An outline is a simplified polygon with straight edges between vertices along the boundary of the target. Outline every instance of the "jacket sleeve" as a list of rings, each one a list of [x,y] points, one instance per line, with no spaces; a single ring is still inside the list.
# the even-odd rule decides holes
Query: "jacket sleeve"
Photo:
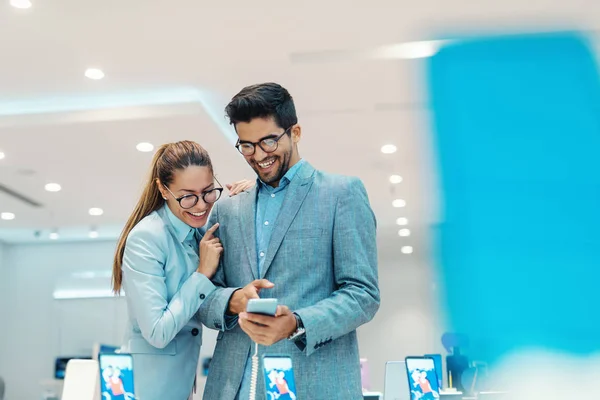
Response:
[[[334,340],[355,330],[360,326],[370,321],[379,309],[380,297],[378,281],[376,235],[376,220],[370,205],[366,191],[361,181],[356,178],[351,178],[339,195],[334,218],[333,237],[333,259],[335,281],[338,288],[331,296],[311,306],[294,311],[301,319],[306,331],[304,352],[308,356]]]

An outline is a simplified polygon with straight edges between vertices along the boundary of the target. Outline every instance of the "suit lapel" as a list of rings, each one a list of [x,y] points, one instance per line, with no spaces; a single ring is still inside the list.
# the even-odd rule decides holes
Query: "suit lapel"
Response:
[[[255,185],[252,189],[247,192],[242,193],[238,195],[240,202],[240,230],[242,233],[244,244],[249,262],[248,267],[254,279],[257,279],[257,269],[258,271],[256,248],[256,234],[255,229],[256,207],[257,185]]]
[[[307,195],[312,185],[315,169],[307,163],[298,171],[297,177],[290,182],[286,195],[278,216],[276,220],[268,248],[265,261],[261,273],[261,280],[265,276],[291,224],[295,218]]]

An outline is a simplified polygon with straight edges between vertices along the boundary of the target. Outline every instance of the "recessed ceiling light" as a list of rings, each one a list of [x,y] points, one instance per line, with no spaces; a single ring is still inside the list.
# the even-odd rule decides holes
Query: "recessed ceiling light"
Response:
[[[400,229],[398,233],[400,235],[398,236],[405,237],[410,236],[410,232],[411,233],[409,229]]]
[[[387,144],[387,145],[382,146],[381,151],[382,153],[387,154],[392,154],[396,152],[397,151],[397,147],[395,145],[391,144]]]
[[[409,254],[413,253],[413,247],[411,246],[404,246],[401,248],[401,252],[404,254]]]
[[[402,176],[398,175],[391,175],[389,179],[390,183],[395,184],[401,183],[403,180]]]
[[[99,216],[103,215],[103,210],[100,208],[90,208],[89,210],[89,214],[92,216]]]
[[[99,237],[99,235],[97,231],[93,230],[89,232],[89,238],[90,238],[94,239]]]
[[[32,5],[31,1],[27,0],[11,0],[10,3],[13,7],[21,9],[27,9],[32,7]]]
[[[90,79],[94,80],[98,80],[103,79],[105,75],[103,71],[99,69],[95,68],[88,68],[85,72],[85,76]]]
[[[15,214],[10,212],[3,212],[0,214],[0,218],[3,220],[14,220],[15,218]]]
[[[150,152],[154,150],[154,146],[150,143],[144,142],[137,144],[136,149],[141,152]]]
[[[401,226],[408,225],[408,219],[404,217],[399,217],[401,218],[397,218],[396,223],[396,224]]]
[[[55,240],[59,239],[59,235],[58,232],[51,232],[49,236],[49,237],[51,240]]]
[[[4,153],[0,151],[0,160],[5,158],[5,153]]]
[[[397,199],[392,202],[393,207],[397,208],[401,208],[406,206],[406,201],[402,199]]]
[[[56,183],[49,183],[45,185],[45,190],[51,192],[57,192],[61,190],[61,185],[60,185]]]

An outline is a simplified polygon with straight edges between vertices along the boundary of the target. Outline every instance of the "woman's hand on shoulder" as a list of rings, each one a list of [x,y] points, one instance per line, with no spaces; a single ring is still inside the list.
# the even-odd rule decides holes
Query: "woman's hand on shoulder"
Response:
[[[236,195],[251,188],[256,184],[255,180],[252,180],[244,179],[231,184],[226,184],[226,186],[229,191],[229,196],[231,197]]]

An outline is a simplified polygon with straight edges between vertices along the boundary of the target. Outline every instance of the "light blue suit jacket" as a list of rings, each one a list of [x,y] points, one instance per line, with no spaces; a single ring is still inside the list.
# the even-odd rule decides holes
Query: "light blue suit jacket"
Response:
[[[198,237],[193,235],[196,231],[174,216],[166,205],[157,211],[152,213],[135,226],[128,236],[123,259],[123,287],[127,301],[129,318],[125,339],[122,351],[132,353],[134,361],[134,381],[137,396],[142,400],[187,400],[193,389],[197,368],[202,337],[202,326],[197,316],[197,311],[203,302],[215,289],[214,285],[203,275],[196,272],[199,263],[198,250]]]
[[[356,328],[372,319],[378,309],[380,300],[377,269],[376,222],[363,185],[359,179],[328,174],[316,170],[308,163],[304,163],[288,187],[285,199],[274,226],[261,275],[258,277],[255,230],[256,201],[257,191],[256,186],[249,191],[221,202],[214,207],[209,224],[220,222],[218,234],[224,246],[221,266],[213,280],[218,287],[199,309],[202,322],[208,327],[220,330],[204,393],[204,400],[233,400],[239,388],[249,352],[253,349],[252,342],[236,323],[226,326],[225,315],[232,292],[258,278],[267,278],[275,284],[275,288],[261,291],[261,297],[276,298],[300,316],[306,329],[306,345],[303,351],[290,340],[284,340],[270,347],[260,347],[260,355],[267,353],[286,354],[292,356],[299,400],[341,399],[348,400],[362,400],[360,367]],[[259,374],[257,400],[265,399],[263,371]]]

